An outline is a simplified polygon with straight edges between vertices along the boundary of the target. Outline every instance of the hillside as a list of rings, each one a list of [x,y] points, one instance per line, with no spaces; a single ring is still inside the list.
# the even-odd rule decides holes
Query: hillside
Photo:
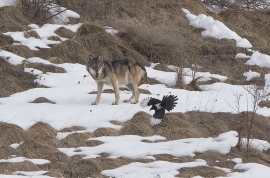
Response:
[[[268,33],[270,26],[269,11],[254,11],[243,9],[227,9],[218,13],[199,0],[149,0],[145,1],[121,0],[90,0],[52,1],[58,5],[46,7],[27,1],[19,0],[17,5],[6,1],[0,2],[0,100],[0,177],[137,177],[169,178],[174,177],[270,177],[270,137],[270,108],[269,97],[270,37]],[[116,106],[110,105],[114,98],[114,93],[111,87],[105,87],[99,105],[90,105],[96,96],[96,84],[85,68],[89,54],[94,56],[103,55],[106,60],[128,59],[140,62],[146,69],[148,78],[146,82],[139,87],[141,92],[140,101],[148,96],[161,99],[163,95],[172,94],[178,96],[179,100],[175,110],[166,114],[160,125],[151,126],[149,120],[153,113],[147,108],[141,108],[139,104],[122,103],[122,100],[129,97],[130,91],[122,87],[120,91],[121,102]],[[61,10],[62,17],[56,13]]]

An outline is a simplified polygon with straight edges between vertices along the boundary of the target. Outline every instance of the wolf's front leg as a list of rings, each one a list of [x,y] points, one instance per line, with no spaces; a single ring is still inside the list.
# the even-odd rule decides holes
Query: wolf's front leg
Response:
[[[120,97],[119,94],[119,86],[117,78],[116,80],[115,78],[112,82],[113,90],[114,88],[115,98],[115,102],[112,103],[112,105],[118,105]]]
[[[97,105],[100,100],[100,98],[103,88],[104,84],[102,83],[97,83],[97,94],[96,99],[93,103],[92,101],[92,105]]]

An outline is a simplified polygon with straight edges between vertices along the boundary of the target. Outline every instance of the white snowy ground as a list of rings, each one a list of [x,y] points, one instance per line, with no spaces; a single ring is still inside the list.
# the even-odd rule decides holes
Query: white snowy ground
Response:
[[[99,105],[90,105],[96,96],[87,93],[96,90],[96,84],[87,72],[84,65],[78,64],[53,64],[45,60],[36,57],[26,59],[6,51],[0,49],[0,55],[12,65],[21,64],[24,60],[30,63],[41,63],[54,65],[65,69],[67,73],[43,73],[38,70],[25,67],[25,71],[37,76],[36,82],[51,88],[37,88],[17,93],[5,98],[0,98],[0,121],[16,124],[26,130],[32,125],[39,121],[46,122],[58,130],[67,127],[77,125],[85,127],[86,131],[92,132],[101,127],[108,127],[120,130],[121,126],[110,123],[111,119],[123,122],[131,119],[133,115],[139,111],[149,112],[149,108],[142,108],[137,104],[129,104],[120,102],[119,105],[110,105],[114,100],[114,95],[103,93]],[[203,152],[209,150],[214,150],[223,154],[227,153],[236,145],[238,133],[234,131],[230,131],[213,138],[190,138],[178,140],[166,141],[166,138],[157,135],[150,137],[144,137],[132,135],[113,137],[98,137],[90,140],[99,140],[105,143],[94,147],[62,148],[58,149],[69,156],[77,154],[84,154],[86,158],[95,158],[104,152],[109,153],[111,158],[116,158],[122,156],[132,158],[143,158],[153,160],[153,162],[147,163],[136,162],[111,170],[103,170],[102,174],[113,177],[145,178],[158,176],[169,178],[179,174],[178,170],[185,167],[207,166],[207,162],[203,160],[197,160],[193,162],[181,163],[172,163],[164,161],[155,161],[154,154],[170,154],[176,157],[187,156],[194,156],[196,152]],[[231,85],[223,83],[228,77],[204,72],[196,73],[196,77],[203,77],[199,80],[208,80],[212,77],[221,81],[210,85],[201,86],[206,90],[201,92],[169,88],[175,84],[176,72],[166,72],[154,70],[152,63],[151,67],[146,67],[148,76],[156,79],[164,84],[151,85],[145,84],[139,87],[151,91],[151,97],[160,98],[164,95],[172,94],[179,96],[179,101],[173,112],[201,111],[206,112],[226,112],[235,113],[237,109],[233,107],[232,101],[236,101],[235,96],[241,94],[245,96],[240,99],[239,112],[253,109],[251,97],[242,86]],[[248,40],[242,38],[219,21],[203,14],[197,16],[183,9],[191,26],[206,29],[201,33],[205,37],[226,38],[235,40],[238,47],[248,48],[252,51],[252,46]],[[62,26],[75,32],[80,25],[65,25],[47,24],[41,27],[34,24],[28,25],[40,35],[42,39],[36,39],[32,37],[27,39],[23,37],[23,32],[8,32],[4,35],[9,35],[21,44],[29,46],[32,50],[39,50],[35,47],[49,48],[48,44],[58,43],[47,39],[49,36],[56,35],[53,31]],[[242,163],[241,158],[235,158],[236,165],[234,170],[219,168],[227,173],[227,177],[270,177],[270,168],[256,163]],[[252,56],[240,53],[235,58],[249,58],[247,65],[270,66],[270,56],[262,54],[254,50]],[[17,171],[12,175],[0,175],[2,177],[49,177],[42,175],[47,171],[29,172],[21,172]],[[0,160],[0,162],[20,162],[27,160],[37,164],[45,164],[49,160],[36,160],[13,156],[14,158],[7,160]],[[269,149],[269,143],[262,140],[253,140],[252,145],[260,151]],[[57,104],[42,103],[36,104],[31,102],[39,97],[45,97]],[[185,81],[190,83],[193,73],[191,69],[185,68]],[[248,80],[261,75],[248,70],[243,76]],[[270,116],[270,108],[260,108],[258,113],[265,116]],[[132,93],[126,91],[121,91],[121,100],[128,99]],[[56,138],[61,139],[72,133],[59,133]],[[266,84],[270,83],[270,75],[265,75]],[[118,32],[105,26],[112,35]],[[1,1],[0,8],[3,4],[10,5],[9,1]],[[150,96],[142,93],[140,100]],[[21,143],[10,145],[15,148]],[[245,171],[237,172],[237,168]],[[151,142],[141,142],[147,139]],[[176,70],[175,66],[169,66]],[[159,140],[163,142],[153,142]],[[22,174],[26,176],[17,175]]]

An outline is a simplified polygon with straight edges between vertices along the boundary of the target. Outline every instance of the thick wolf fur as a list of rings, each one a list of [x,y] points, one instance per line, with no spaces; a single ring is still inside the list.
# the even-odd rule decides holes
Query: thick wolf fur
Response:
[[[91,105],[96,105],[100,101],[100,97],[103,89],[104,84],[109,85],[113,87],[115,96],[115,101],[111,104],[116,105],[119,103],[120,96],[119,95],[119,86],[125,86],[132,92],[132,96],[127,100],[122,101],[125,102],[130,102],[134,104],[138,103],[140,93],[138,87],[141,84],[146,80],[147,74],[145,68],[138,62],[134,63],[128,60],[118,60],[110,61],[104,60],[103,56],[99,55],[98,57],[94,57],[90,54],[89,59],[86,68],[89,73],[96,82],[97,84],[97,95],[96,100]]]

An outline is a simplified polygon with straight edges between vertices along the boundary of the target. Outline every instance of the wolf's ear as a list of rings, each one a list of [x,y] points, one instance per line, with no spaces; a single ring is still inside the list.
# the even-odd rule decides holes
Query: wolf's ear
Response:
[[[93,56],[91,55],[89,55],[88,59],[91,60],[93,60]]]
[[[99,60],[103,61],[104,59],[102,55],[99,55],[98,58]]]

